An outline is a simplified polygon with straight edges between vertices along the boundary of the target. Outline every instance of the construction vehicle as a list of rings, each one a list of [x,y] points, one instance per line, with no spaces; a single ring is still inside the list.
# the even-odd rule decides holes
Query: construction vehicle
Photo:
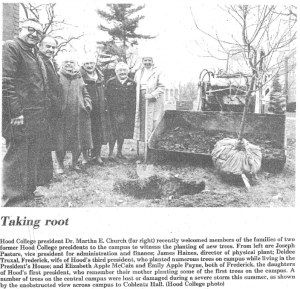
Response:
[[[211,163],[211,154],[214,144],[225,137],[236,138],[240,127],[247,90],[251,75],[241,64],[241,56],[233,51],[228,59],[226,71],[219,70],[218,73],[207,70],[201,71],[199,84],[200,90],[196,111],[181,110],[166,110],[162,119],[150,137],[148,144],[148,154],[150,158],[161,160],[166,159],[181,162],[185,160],[197,161],[197,163]],[[266,113],[272,90],[272,81],[265,80],[264,86],[257,82],[252,96],[245,126],[245,138],[253,144],[260,146],[262,153],[262,169],[269,171],[279,171],[283,169],[286,159],[285,114]]]
[[[242,112],[244,107],[247,90],[252,77],[251,72],[244,58],[243,52],[234,49],[229,51],[227,61],[226,70],[220,69],[216,72],[211,70],[205,69],[201,71],[199,78],[199,95],[198,99],[197,110],[202,111],[221,111]],[[249,112],[261,113],[264,109],[264,105],[270,98],[269,94],[271,91],[266,80],[266,85],[259,83],[255,83],[254,92],[251,98],[249,108]],[[264,64],[260,64],[260,69],[262,70]]]

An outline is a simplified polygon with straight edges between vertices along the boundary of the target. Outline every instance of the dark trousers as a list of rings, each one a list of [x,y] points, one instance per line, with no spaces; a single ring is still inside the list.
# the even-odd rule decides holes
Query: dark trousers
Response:
[[[52,158],[51,151],[50,149],[46,149],[41,152],[38,164],[37,186],[48,186],[51,182],[53,178],[53,162]]]
[[[37,185],[37,182],[39,162],[43,149],[44,138],[39,135],[33,135],[26,137],[9,141],[6,153],[3,160],[3,183],[2,206],[12,206],[17,202],[23,202],[30,198],[35,190]]]

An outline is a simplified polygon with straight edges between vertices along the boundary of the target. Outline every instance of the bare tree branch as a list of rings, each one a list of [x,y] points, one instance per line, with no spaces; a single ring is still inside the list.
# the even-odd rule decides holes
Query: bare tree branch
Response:
[[[26,18],[30,18],[33,17],[40,20],[40,14],[43,13],[47,15],[47,19],[43,26],[43,31],[44,35],[46,34],[51,35],[58,41],[58,45],[57,50],[54,56],[63,51],[66,51],[68,47],[72,47],[72,42],[77,40],[83,36],[83,35],[63,37],[57,33],[66,30],[67,26],[77,27],[78,26],[68,23],[66,23],[65,19],[60,19],[55,10],[56,6],[56,3],[52,3],[44,4],[37,5],[29,3],[20,3],[24,11]]]
[[[26,18],[30,18],[29,17],[26,5],[24,3],[20,3],[22,8],[23,8],[23,10],[26,16]]]
[[[239,71],[238,66],[248,66],[251,72],[248,76],[249,80],[247,88],[247,93],[248,97],[252,92],[258,92],[262,87],[268,83],[281,68],[283,64],[284,52],[288,50],[297,37],[296,25],[297,19],[296,8],[288,5],[284,10],[279,11],[278,6],[274,6],[258,5],[254,6],[248,5],[232,5],[228,6],[218,6],[230,16],[240,31],[240,35],[235,33],[226,38],[216,33],[207,32],[199,27],[192,10],[191,13],[195,26],[206,38],[214,40],[220,50],[230,52],[229,58],[235,57],[235,55],[241,55],[241,58],[235,58],[235,66],[233,72],[246,76],[241,70]],[[214,56],[211,48],[202,47],[195,41],[208,55],[203,55],[199,54],[200,57],[212,57],[218,59],[218,57]],[[220,77],[227,77],[221,75],[219,71]]]

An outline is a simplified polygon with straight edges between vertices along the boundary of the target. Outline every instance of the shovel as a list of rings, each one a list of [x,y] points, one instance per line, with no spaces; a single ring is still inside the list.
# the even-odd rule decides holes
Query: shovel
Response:
[[[136,170],[137,174],[140,179],[145,179],[150,177],[156,174],[155,171],[154,165],[150,165],[139,163],[137,163]]]
[[[145,134],[144,138],[145,137],[144,154],[144,161],[145,163],[147,162],[148,144],[148,136],[147,132],[148,124],[148,101],[146,98],[145,103]],[[148,91],[148,87],[146,87],[146,94],[144,95],[147,95],[149,90]]]
[[[144,163],[142,164],[139,162],[137,162],[137,165],[136,170],[137,174],[141,179],[148,178],[154,175],[155,175],[155,170],[153,165],[147,165],[148,149],[148,132],[147,134],[148,120],[147,116],[148,108],[148,100],[146,100],[145,103],[145,133],[144,138],[145,136],[144,149]],[[146,88],[146,94],[148,94],[148,88]]]

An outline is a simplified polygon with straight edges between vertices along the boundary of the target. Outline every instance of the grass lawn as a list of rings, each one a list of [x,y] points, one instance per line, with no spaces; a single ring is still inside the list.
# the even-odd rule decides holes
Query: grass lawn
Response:
[[[287,161],[283,170],[279,173],[268,173],[263,171],[259,172],[259,181],[252,186],[250,194],[246,191],[242,183],[235,184],[224,182],[213,167],[184,163],[159,163],[154,166],[155,173],[165,181],[161,185],[161,195],[148,198],[133,196],[129,193],[125,194],[113,189],[115,181],[127,179],[136,172],[136,142],[132,140],[126,140],[124,147],[124,154],[128,159],[110,163],[106,158],[108,151],[107,147],[103,146],[102,153],[105,165],[101,166],[91,165],[83,167],[81,172],[76,172],[69,169],[70,161],[70,155],[68,155],[65,164],[66,169],[64,175],[54,175],[54,182],[47,188],[43,187],[41,191],[45,196],[43,203],[37,205],[39,206],[50,207],[278,207],[289,207],[295,205],[295,119],[287,119],[286,131],[287,139]],[[168,182],[170,176],[188,182],[205,182],[205,190],[195,194],[178,194],[176,184]],[[27,206],[37,206],[33,201],[29,201]]]

